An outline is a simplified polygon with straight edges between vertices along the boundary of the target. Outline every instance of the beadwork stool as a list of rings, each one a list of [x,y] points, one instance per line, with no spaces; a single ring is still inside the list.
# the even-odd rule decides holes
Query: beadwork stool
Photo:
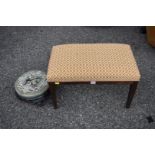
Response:
[[[49,83],[53,100],[54,108],[57,108],[56,93],[56,88],[58,84],[83,83],[96,84],[109,83],[113,83],[130,84],[130,87],[128,97],[126,104],[126,108],[129,108],[134,95],[136,91],[137,85],[140,79],[140,74],[134,57],[130,46],[126,44],[101,43],[100,43],[95,44],[72,44],[58,45],[53,47],[50,58],[48,68],[47,79]]]

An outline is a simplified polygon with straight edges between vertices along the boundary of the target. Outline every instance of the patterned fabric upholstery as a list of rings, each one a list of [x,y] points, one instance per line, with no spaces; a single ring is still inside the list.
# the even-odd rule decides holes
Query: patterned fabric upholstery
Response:
[[[48,82],[71,82],[94,81],[139,81],[140,79],[140,74],[130,46],[126,44],[120,44],[103,43],[99,44],[74,44],[58,45],[53,47],[51,55],[49,62],[47,78]]]

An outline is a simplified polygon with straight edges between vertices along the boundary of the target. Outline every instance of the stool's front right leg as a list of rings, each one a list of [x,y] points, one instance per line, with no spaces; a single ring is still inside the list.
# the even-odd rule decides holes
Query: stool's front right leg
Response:
[[[126,105],[126,108],[130,108],[131,103],[136,91],[138,83],[136,80],[135,82],[134,82],[131,84],[130,85],[129,94],[128,92],[128,97]]]

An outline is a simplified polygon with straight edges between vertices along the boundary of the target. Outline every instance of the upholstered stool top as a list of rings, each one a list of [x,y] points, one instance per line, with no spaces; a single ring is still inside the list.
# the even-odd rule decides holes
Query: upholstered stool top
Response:
[[[47,78],[48,82],[72,82],[93,81],[139,81],[140,79],[140,74],[134,57],[131,49],[129,45],[125,44],[121,44],[102,43],[98,44],[74,44],[58,45],[53,47],[51,55],[49,62]]]

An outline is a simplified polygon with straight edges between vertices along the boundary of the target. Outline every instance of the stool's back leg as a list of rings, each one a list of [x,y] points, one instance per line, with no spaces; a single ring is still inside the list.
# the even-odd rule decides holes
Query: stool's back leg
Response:
[[[53,102],[54,108],[57,109],[58,108],[56,96],[56,87],[55,83],[49,83],[50,90]]]
[[[130,85],[127,101],[126,104],[126,108],[129,108],[131,104],[133,98],[137,88],[138,82],[134,82],[131,84]]]

